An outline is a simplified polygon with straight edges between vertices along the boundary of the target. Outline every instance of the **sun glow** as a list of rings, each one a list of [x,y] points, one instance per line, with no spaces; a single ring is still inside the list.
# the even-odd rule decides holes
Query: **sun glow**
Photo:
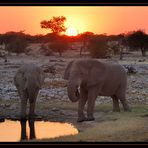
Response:
[[[72,27],[68,27],[65,33],[66,35],[71,36],[77,36],[78,34],[78,32],[76,28]]]

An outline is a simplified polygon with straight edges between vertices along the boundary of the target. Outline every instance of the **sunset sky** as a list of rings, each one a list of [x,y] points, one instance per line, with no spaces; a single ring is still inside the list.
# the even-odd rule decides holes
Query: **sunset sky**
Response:
[[[78,33],[81,33],[86,31],[90,31],[95,33],[96,34],[101,34],[105,33],[109,35],[111,34],[115,34],[126,33],[126,32],[135,30],[142,29],[147,33],[148,33],[148,6],[0,6],[0,33],[4,33],[10,31],[18,31],[25,30],[25,33],[33,35],[40,34],[46,34],[51,32],[50,30],[46,29],[42,29],[40,26],[40,22],[43,20],[49,20],[54,16],[64,16],[68,19],[67,20],[65,24],[66,27],[73,27],[77,29]]]

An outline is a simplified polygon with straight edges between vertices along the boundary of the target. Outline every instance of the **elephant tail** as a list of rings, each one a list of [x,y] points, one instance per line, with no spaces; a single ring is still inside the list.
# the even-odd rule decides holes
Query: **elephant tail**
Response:
[[[65,70],[64,77],[63,75],[63,79],[68,80],[69,78],[71,68],[74,61],[71,61],[67,66]]]

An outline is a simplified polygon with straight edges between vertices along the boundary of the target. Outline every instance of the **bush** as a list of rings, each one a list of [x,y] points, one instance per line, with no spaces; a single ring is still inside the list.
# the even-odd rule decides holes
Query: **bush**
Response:
[[[8,52],[22,53],[25,52],[26,48],[28,44],[27,43],[24,39],[18,38],[13,39],[12,41],[7,44],[6,49]]]
[[[49,48],[49,45],[42,44],[41,47],[40,51],[46,56],[52,56],[53,55],[53,51]]]
[[[110,41],[112,42],[108,42],[108,46],[109,46],[111,52],[115,55],[119,55],[120,53],[120,46],[118,42],[119,41]]]
[[[108,50],[108,46],[106,41],[104,40],[93,40],[91,41],[90,42],[89,47],[89,51],[92,58],[106,58],[107,56]]]
[[[56,41],[58,42],[54,42],[49,45],[49,48],[53,50],[51,51],[58,52],[61,57],[62,55],[62,53],[66,50],[68,49],[68,43],[64,41]]]

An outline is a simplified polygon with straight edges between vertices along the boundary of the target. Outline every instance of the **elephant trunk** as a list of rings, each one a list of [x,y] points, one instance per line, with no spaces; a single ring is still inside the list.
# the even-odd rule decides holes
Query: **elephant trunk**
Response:
[[[68,96],[71,101],[73,102],[77,102],[79,100],[80,96],[78,89],[78,85],[74,84],[76,85],[72,84],[69,83],[67,87],[68,92]]]

